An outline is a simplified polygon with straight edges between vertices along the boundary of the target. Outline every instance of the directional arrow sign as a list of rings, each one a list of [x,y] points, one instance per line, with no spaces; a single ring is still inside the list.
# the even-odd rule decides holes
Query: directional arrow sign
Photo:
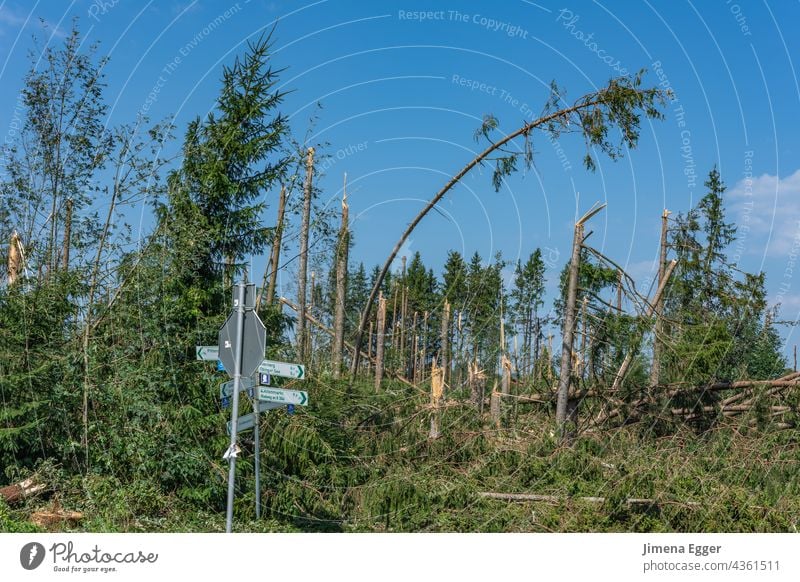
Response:
[[[259,372],[270,375],[295,379],[305,379],[305,369],[304,365],[298,364],[274,361],[267,360],[263,360],[258,368]]]
[[[220,385],[220,398],[226,398],[232,396],[234,388],[234,380],[229,381],[225,382]],[[252,378],[248,377],[242,377],[240,380],[240,392],[244,391],[251,388],[255,386],[255,382]]]
[[[218,360],[218,346],[196,346],[196,359],[199,360],[214,361]]]
[[[272,402],[282,404],[290,404],[306,406],[308,401],[308,394],[304,391],[291,390],[260,386],[258,390],[258,400],[263,401]]]

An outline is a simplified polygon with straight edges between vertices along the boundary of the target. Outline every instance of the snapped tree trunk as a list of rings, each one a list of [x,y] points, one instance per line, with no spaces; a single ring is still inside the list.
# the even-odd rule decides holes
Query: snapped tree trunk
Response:
[[[298,298],[299,314],[296,339],[301,362],[305,361],[306,336],[307,330],[305,318],[306,310],[308,247],[310,216],[312,197],[312,183],[314,167],[314,148],[310,147],[307,151],[305,184],[304,185],[304,196],[300,238],[299,272],[298,279]]]
[[[663,327],[661,317],[660,317],[663,304],[663,300],[659,296],[659,299],[654,306],[657,319],[655,324],[653,342],[653,353],[649,383],[651,387],[657,386],[660,381],[661,342],[660,337],[663,332]],[[667,209],[663,209],[662,218],[659,259],[658,272],[658,285],[660,286],[665,277],[667,246],[668,217],[670,213]]]
[[[566,439],[569,432],[567,428],[568,414],[573,424],[577,416],[577,409],[569,404],[569,394],[572,372],[572,359],[573,343],[576,319],[576,305],[581,252],[584,235],[584,223],[606,206],[604,204],[591,210],[575,223],[572,253],[569,268],[567,296],[562,334],[562,348],[560,374],[557,395],[556,423],[560,439]]]
[[[451,307],[449,301],[445,298],[443,309],[441,331],[441,344],[442,366],[444,376],[442,381],[447,382],[448,380],[448,373],[450,369],[450,352],[449,345],[450,313]]]
[[[271,305],[274,301],[281,249],[285,211],[287,198],[286,188],[282,184],[280,192],[276,223],[269,263],[264,278],[266,280],[268,274],[269,282],[266,291],[263,290],[265,286],[262,282],[262,294],[257,303],[257,307],[261,305],[262,300],[264,300],[264,292],[266,296],[265,302]]]
[[[377,315],[376,332],[376,347],[375,370],[375,391],[380,391],[384,367],[385,330],[386,306],[386,301],[381,292],[379,296]]]
[[[562,348],[559,383],[557,397],[556,422],[560,438],[564,438],[567,431],[566,425],[568,410],[568,402],[572,371],[573,338],[575,325],[575,305],[577,297],[578,278],[580,265],[580,253],[584,230],[582,222],[575,224],[572,253],[569,267],[567,295],[562,333]]]
[[[434,439],[438,438],[441,434],[440,427],[440,409],[443,397],[443,390],[444,386],[443,375],[443,369],[437,366],[436,360],[434,359],[431,370],[431,420],[429,438]]]
[[[20,238],[16,230],[12,231],[9,247],[7,272],[8,282],[9,286],[13,285],[16,281],[22,268],[22,258]]]
[[[348,254],[349,250],[349,234],[348,215],[349,211],[346,199],[346,175],[342,201],[342,217],[336,256],[336,298],[334,318],[334,338],[332,350],[332,366],[334,378],[339,378],[342,370],[342,351],[344,336],[344,328],[346,304]]]

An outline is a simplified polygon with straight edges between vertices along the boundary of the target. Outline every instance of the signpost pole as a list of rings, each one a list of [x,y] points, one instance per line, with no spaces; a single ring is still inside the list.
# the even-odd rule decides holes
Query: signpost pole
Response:
[[[234,369],[233,373],[234,387],[232,397],[231,438],[228,452],[229,470],[227,500],[226,533],[231,533],[232,529],[233,509],[235,485],[235,464],[237,451],[238,407],[244,337],[245,291],[245,284],[237,284],[236,289],[237,300],[234,307],[236,314],[236,325],[235,329],[236,343],[234,353]]]
[[[254,465],[255,475],[255,507],[256,519],[260,519],[261,515],[261,498],[260,475],[260,426],[259,401],[257,397],[256,389],[254,386],[253,403],[255,420],[254,429],[254,449],[255,461]]]

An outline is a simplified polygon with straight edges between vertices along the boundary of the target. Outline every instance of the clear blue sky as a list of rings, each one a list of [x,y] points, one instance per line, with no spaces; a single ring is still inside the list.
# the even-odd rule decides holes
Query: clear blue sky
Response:
[[[326,0],[311,3],[255,0],[159,2],[98,1],[5,1],[0,4],[0,131],[8,136],[34,33],[42,34],[37,18],[47,21],[55,44],[77,16],[83,33],[109,56],[107,101],[113,106],[110,123],[130,121],[145,107],[152,119],[173,118],[180,139],[187,121],[210,110],[218,91],[221,66],[243,50],[245,42],[277,23],[274,64],[286,68],[281,77],[288,94],[284,109],[299,140],[305,136],[317,102],[321,103],[311,141],[328,143],[322,201],[338,205],[343,171],[348,173],[356,244],[353,257],[370,265],[382,262],[407,222],[436,190],[479,150],[472,136],[484,113],[494,113],[509,132],[540,111],[551,79],[568,89],[569,100],[597,88],[621,72],[648,68],[647,84],[667,84],[677,95],[664,121],[644,124],[639,148],[616,163],[600,157],[595,174],[582,169],[583,145],[578,136],[564,136],[557,147],[543,139],[535,140],[536,166],[509,179],[499,194],[492,190],[489,171],[471,174],[419,228],[408,247],[436,269],[450,248],[488,258],[500,250],[506,259],[525,258],[535,247],[545,248],[552,288],[567,257],[573,219],[597,201],[608,203],[607,211],[591,221],[592,243],[626,267],[645,288],[653,275],[661,208],[685,212],[704,193],[703,180],[715,163],[729,188],[728,215],[740,228],[741,243],[731,250],[744,269],[767,271],[771,303],[782,302],[784,319],[797,320],[800,307],[800,161],[800,91],[798,87],[800,2],[727,1],[479,2],[366,2]],[[797,341],[787,329],[789,346]]]

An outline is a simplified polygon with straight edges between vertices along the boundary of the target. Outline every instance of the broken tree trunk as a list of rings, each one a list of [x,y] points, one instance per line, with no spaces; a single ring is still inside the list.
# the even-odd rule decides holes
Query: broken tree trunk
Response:
[[[7,270],[8,284],[10,286],[14,284],[19,276],[22,266],[22,254],[20,250],[20,237],[16,230],[14,230],[11,236],[9,249]]]
[[[283,228],[287,196],[285,186],[282,185],[280,191],[276,225],[274,233],[270,260],[262,284],[262,294],[259,298],[256,305],[257,310],[264,298],[264,283],[269,275],[269,281],[266,292],[266,304],[272,304],[274,300],[282,241]]]
[[[384,359],[385,329],[386,301],[381,292],[379,296],[377,315],[376,334],[376,350],[375,373],[375,391],[380,391],[383,373]]]
[[[575,223],[573,242],[573,246],[568,275],[567,297],[562,335],[562,351],[559,382],[557,394],[556,425],[561,439],[566,436],[566,426],[569,393],[572,370],[572,360],[573,338],[575,323],[575,305],[577,298],[578,277],[580,264],[580,254],[584,231],[583,222]]]
[[[346,197],[346,175],[345,173],[342,202],[342,216],[336,258],[336,300],[334,318],[334,338],[332,350],[332,365],[334,378],[339,378],[342,371],[342,352],[346,303],[347,279],[347,270],[349,243],[348,207]]]
[[[663,304],[663,300],[660,298],[654,305],[656,319],[653,342],[653,352],[649,384],[652,386],[658,386],[660,379],[661,341],[660,337],[663,332],[663,327],[661,317],[660,317]],[[665,277],[667,250],[667,235],[669,210],[664,209],[662,216],[658,274],[658,285],[660,286]]]
[[[299,315],[296,339],[301,363],[305,361],[306,333],[305,317],[306,311],[307,272],[309,232],[314,164],[314,147],[309,147],[307,152],[303,207],[300,237],[300,244],[298,286],[298,295]]]
[[[492,423],[498,430],[501,426],[501,393],[498,392],[497,387],[497,381],[495,380],[490,398],[490,415]]]
[[[449,381],[450,359],[449,333],[450,317],[450,313],[451,307],[449,301],[445,298],[443,309],[441,331],[441,336],[440,340],[441,344],[442,366],[444,375],[444,382]]]
[[[511,370],[512,366],[511,361],[508,356],[504,354],[501,359],[502,376],[502,380],[501,391],[504,395],[510,394],[511,378]]]
[[[443,368],[439,367],[434,359],[431,369],[431,420],[429,438],[434,440],[440,436],[440,410],[442,402],[444,385],[443,380]]]
[[[484,390],[486,376],[483,371],[479,369],[477,361],[467,363],[468,371],[468,383],[470,387],[470,400],[482,414],[483,410]]]

